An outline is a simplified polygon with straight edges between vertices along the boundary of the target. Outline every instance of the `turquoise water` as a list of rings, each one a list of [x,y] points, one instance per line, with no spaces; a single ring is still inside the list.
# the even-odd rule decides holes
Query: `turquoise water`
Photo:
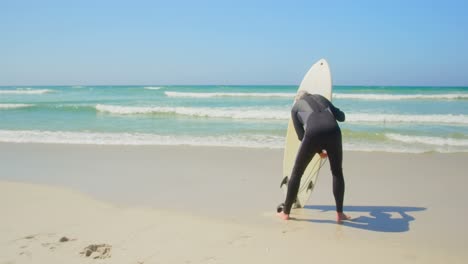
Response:
[[[81,144],[163,145],[191,145],[283,148],[290,108],[298,86],[152,86],[56,86],[0,87],[0,142],[27,142]],[[347,121],[340,124],[343,132],[344,148],[348,150],[400,152],[468,152],[468,87],[381,87],[359,86],[334,86],[333,103],[345,112]]]

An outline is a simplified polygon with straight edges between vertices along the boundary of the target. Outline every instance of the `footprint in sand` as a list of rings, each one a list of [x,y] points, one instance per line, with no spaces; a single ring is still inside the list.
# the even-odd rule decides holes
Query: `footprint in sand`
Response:
[[[69,241],[76,240],[77,239],[70,239],[66,237],[62,237],[61,239],[57,240],[54,238],[56,235],[52,233],[48,233],[50,234],[37,234],[31,235],[15,240],[21,243],[20,249],[26,249],[29,247],[33,246],[39,242],[42,246],[52,250],[56,249],[59,245],[61,243]]]
[[[54,251],[64,242],[73,241],[77,239],[70,239],[64,236],[59,239],[56,238],[56,234],[50,233],[45,234],[39,234],[29,235],[12,241],[13,245],[18,247],[18,255],[24,257],[31,258],[34,252],[40,251],[42,247],[47,250]]]
[[[91,244],[83,249],[83,251],[79,254],[86,256],[84,257],[88,257],[96,259],[101,259],[110,258],[111,256],[111,250],[112,246],[107,244]]]

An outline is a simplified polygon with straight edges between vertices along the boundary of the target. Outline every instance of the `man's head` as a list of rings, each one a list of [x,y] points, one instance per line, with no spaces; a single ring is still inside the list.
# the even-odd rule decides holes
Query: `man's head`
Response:
[[[308,95],[310,94],[307,91],[303,90],[302,90],[298,92],[295,98],[295,101],[297,101],[307,96]]]

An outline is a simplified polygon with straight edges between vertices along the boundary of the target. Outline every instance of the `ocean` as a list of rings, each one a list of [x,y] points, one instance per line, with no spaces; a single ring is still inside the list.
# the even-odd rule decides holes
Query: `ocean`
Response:
[[[0,142],[124,145],[186,145],[265,148],[283,148],[291,106],[298,86],[204,86],[131,85],[127,86],[30,86],[26,87],[0,86]],[[356,151],[374,151],[410,153],[441,152],[445,153],[468,152],[468,87],[408,87],[386,86],[334,86],[332,102],[346,114],[346,122],[340,124],[343,134],[344,149]]]

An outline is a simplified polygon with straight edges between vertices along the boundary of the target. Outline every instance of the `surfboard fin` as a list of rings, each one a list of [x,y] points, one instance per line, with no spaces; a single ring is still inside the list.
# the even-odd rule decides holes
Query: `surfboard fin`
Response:
[[[285,205],[286,204],[282,203],[281,204],[277,206],[277,213],[281,213],[283,210]]]
[[[282,186],[286,184],[287,186],[288,182],[288,176],[285,176],[281,182],[280,187],[281,189],[282,187]]]
[[[307,189],[307,191],[312,190],[314,186],[313,182],[311,181],[308,186]]]
[[[297,201],[297,197],[292,206],[292,208],[302,208],[302,206],[298,200]]]

